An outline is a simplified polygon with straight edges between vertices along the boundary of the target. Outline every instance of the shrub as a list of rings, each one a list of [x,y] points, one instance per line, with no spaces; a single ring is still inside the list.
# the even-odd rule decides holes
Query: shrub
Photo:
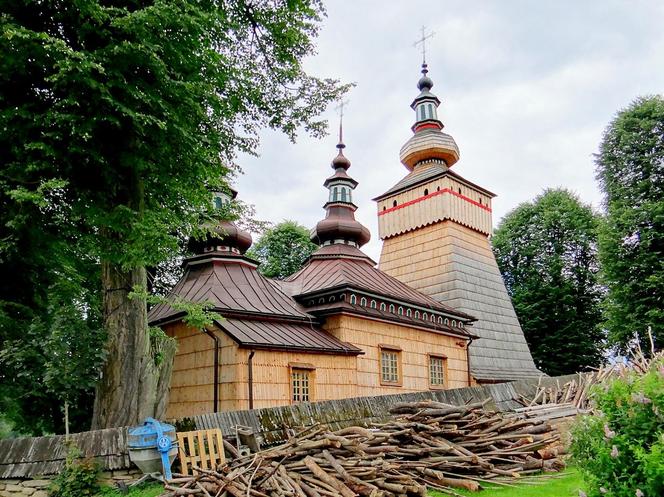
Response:
[[[647,371],[640,373],[633,371],[624,372],[621,376],[595,389],[592,394],[600,414],[593,416],[583,416],[573,428],[572,454],[575,462],[581,470],[587,485],[589,497],[611,496],[615,497],[664,496],[664,360],[660,359],[651,363]]]
[[[70,446],[68,452],[65,468],[54,480],[49,490],[50,497],[91,497],[98,493],[101,488],[99,484],[100,467],[95,461],[89,458],[80,459],[80,451],[74,446]]]

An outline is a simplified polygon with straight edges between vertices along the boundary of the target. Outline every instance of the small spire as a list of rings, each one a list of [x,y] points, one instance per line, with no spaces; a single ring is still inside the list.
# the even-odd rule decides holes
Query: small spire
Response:
[[[421,44],[422,48],[422,71],[426,76],[426,66],[427,68],[426,59],[426,40],[433,37],[436,34],[433,31],[426,35],[426,27],[422,24],[421,31],[421,38],[413,43],[414,48]]]
[[[334,109],[339,111],[339,140],[336,146],[340,151],[345,147],[343,140],[343,124],[344,108],[349,102],[349,100],[345,100],[341,99],[339,105]]]

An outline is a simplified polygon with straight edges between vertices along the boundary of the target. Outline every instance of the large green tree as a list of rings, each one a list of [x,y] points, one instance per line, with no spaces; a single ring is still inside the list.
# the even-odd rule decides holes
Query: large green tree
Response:
[[[319,29],[324,10],[318,0],[208,1],[166,0],[98,0],[56,1],[5,0],[0,17],[0,184],[2,201],[9,207],[3,226],[9,236],[2,239],[18,260],[39,271],[39,267],[21,255],[16,247],[27,242],[19,238],[32,229],[32,236],[39,239],[40,223],[53,223],[53,244],[43,239],[44,250],[57,247],[63,232],[73,254],[91,259],[98,267],[102,326],[106,333],[105,359],[96,393],[92,428],[134,424],[147,415],[161,416],[168,384],[169,361],[154,362],[144,299],[136,297],[135,287],[146,287],[146,269],[172,257],[178,248],[178,237],[190,235],[211,212],[209,189],[222,188],[237,152],[254,152],[260,127],[278,128],[293,138],[299,128],[320,135],[324,124],[316,118],[329,102],[339,97],[346,89],[335,81],[308,76],[302,68],[302,59],[313,52],[312,41]],[[16,232],[12,227],[30,209],[35,225]],[[29,295],[19,303],[31,311],[49,306]],[[38,276],[27,278],[21,287],[29,294]],[[18,300],[9,289],[1,297],[9,306]]]
[[[596,160],[599,183],[604,195],[606,219],[600,232],[600,255],[604,280],[609,289],[606,307],[606,324],[611,342],[623,350],[629,348],[630,341],[638,336],[646,351],[650,349],[647,331],[650,327],[657,347],[664,347],[664,97],[652,96],[638,99],[618,114],[606,129]]]
[[[595,366],[601,361],[604,337],[601,325],[601,308],[602,290],[597,280],[598,268],[596,232],[598,217],[589,206],[582,203],[575,194],[563,189],[547,190],[532,201],[523,203],[504,217],[496,230],[492,241],[497,261],[537,367],[549,374],[556,375],[571,373]]]
[[[310,234],[307,228],[293,221],[285,221],[275,226],[265,230],[259,240],[252,246],[247,255],[254,258],[260,262],[259,270],[264,275],[271,278],[282,279],[298,271],[306,260],[318,247],[315,243],[310,240]]]

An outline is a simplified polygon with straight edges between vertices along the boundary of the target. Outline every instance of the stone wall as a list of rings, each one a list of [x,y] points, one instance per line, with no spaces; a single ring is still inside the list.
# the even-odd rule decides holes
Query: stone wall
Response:
[[[48,497],[48,489],[54,476],[48,475],[46,476],[36,476],[32,478],[24,479],[0,479],[0,497]],[[120,482],[124,482],[129,483],[141,477],[143,472],[135,468],[102,472],[100,476],[100,482],[102,485],[113,486]]]

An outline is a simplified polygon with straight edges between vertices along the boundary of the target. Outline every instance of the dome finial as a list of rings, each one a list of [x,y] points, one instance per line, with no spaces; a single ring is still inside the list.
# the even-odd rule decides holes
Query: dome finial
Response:
[[[344,155],[342,150],[346,147],[343,141],[343,125],[344,107],[350,102],[347,100],[340,100],[339,105],[335,108],[339,113],[339,140],[336,146],[338,150],[337,156],[333,159],[332,164],[332,169],[342,168],[346,170],[350,167],[351,163]]]

